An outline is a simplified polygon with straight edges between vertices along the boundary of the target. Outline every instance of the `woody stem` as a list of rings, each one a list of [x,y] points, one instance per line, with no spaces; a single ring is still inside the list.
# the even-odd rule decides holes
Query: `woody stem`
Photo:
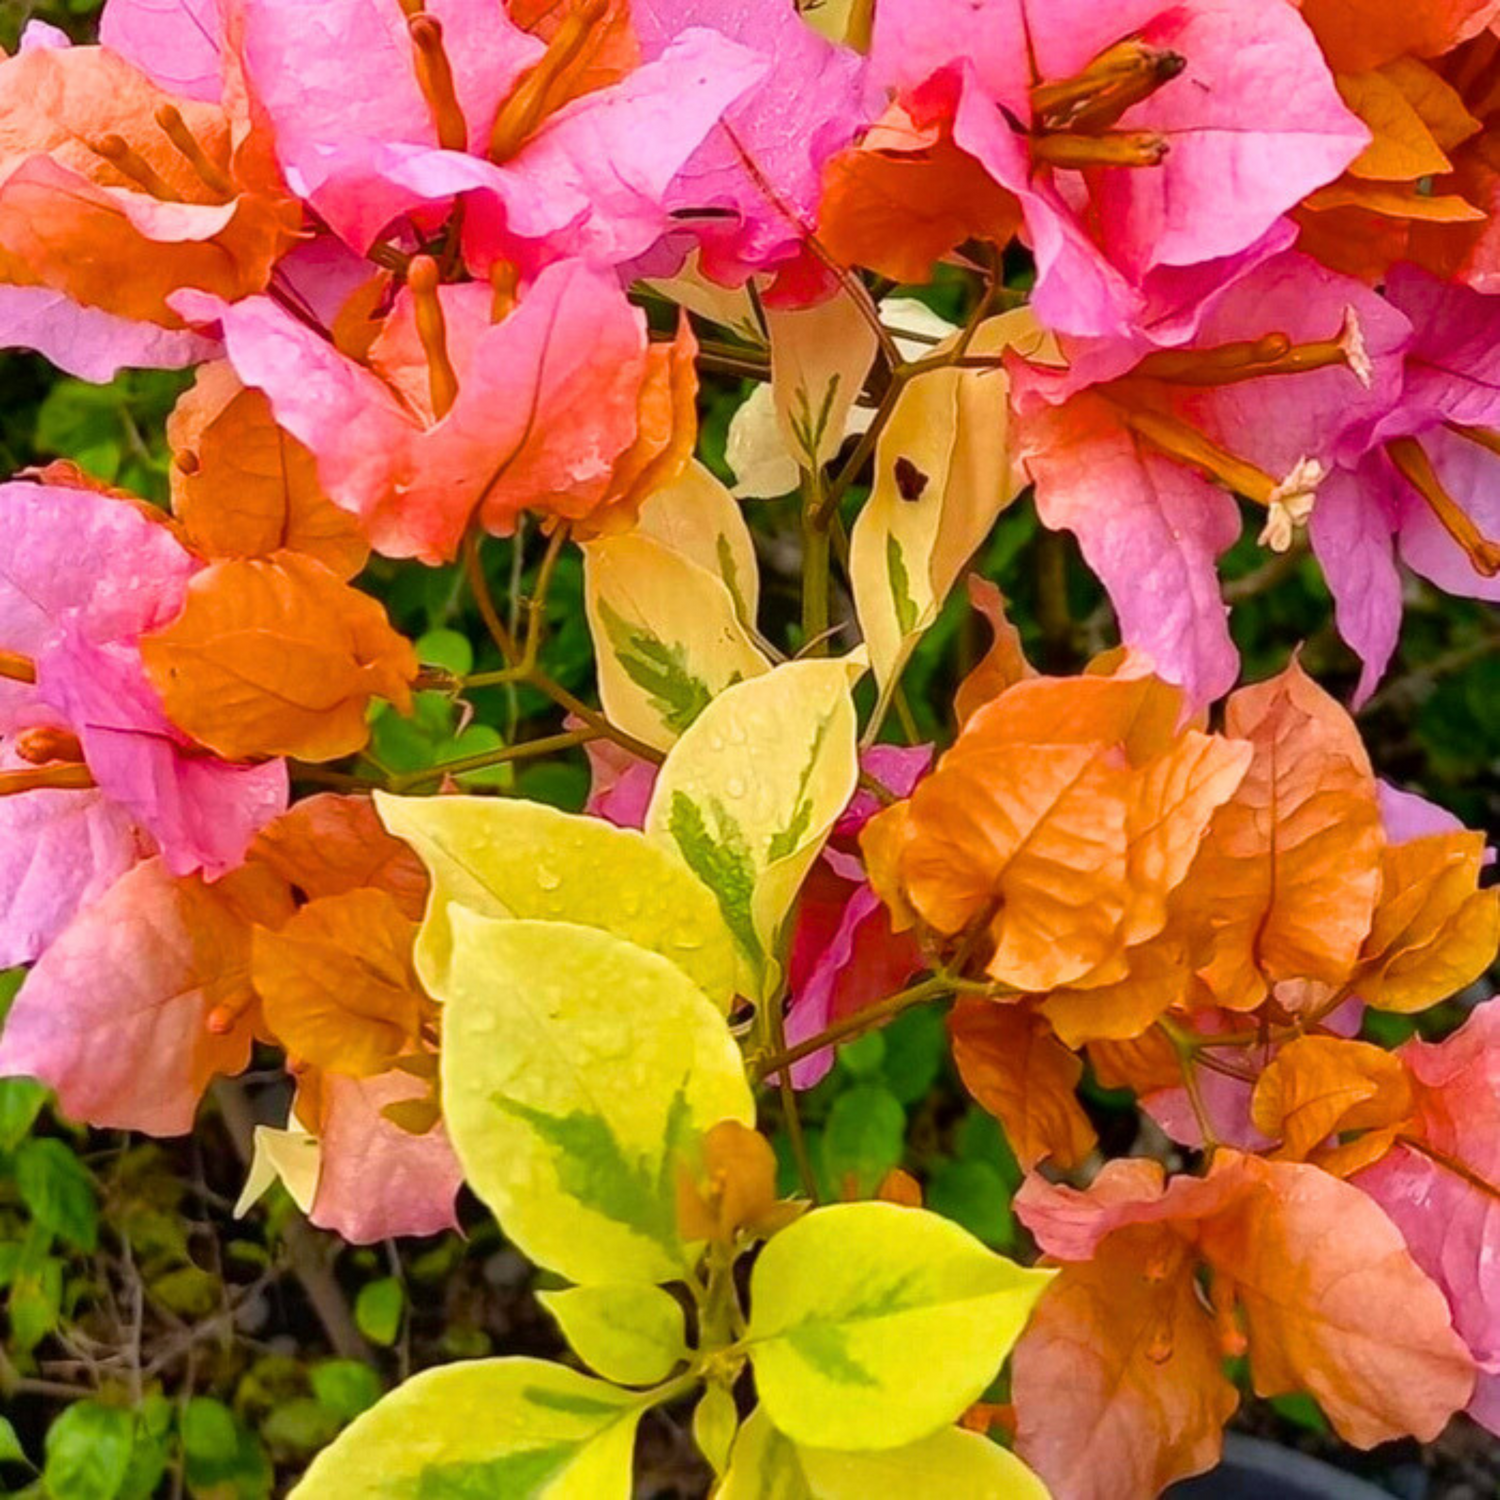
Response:
[[[789,1067],[783,1067],[778,1075],[777,1084],[788,1139],[803,1189],[813,1204],[820,1201],[816,1176],[813,1170],[800,1115],[800,1110]],[[767,1046],[775,1054],[787,1052],[782,1000],[779,993],[761,1007]]]
[[[911,1007],[953,994],[955,982],[947,976],[935,976],[893,994],[831,1025],[813,1036],[789,1047],[783,1046],[753,1061],[751,1071],[756,1082],[763,1082],[774,1074],[784,1073],[793,1064],[835,1043],[851,1039],[892,1019]]]
[[[827,653],[826,638],[829,629],[831,573],[830,566],[830,514],[821,503],[824,478],[821,469],[814,467],[802,472],[803,513],[802,604],[802,643],[804,654],[823,655]]]
[[[601,737],[596,730],[586,727],[453,760],[420,770],[388,777],[387,784],[389,791],[400,793],[449,775],[459,775],[514,761],[552,753],[572,748]]]

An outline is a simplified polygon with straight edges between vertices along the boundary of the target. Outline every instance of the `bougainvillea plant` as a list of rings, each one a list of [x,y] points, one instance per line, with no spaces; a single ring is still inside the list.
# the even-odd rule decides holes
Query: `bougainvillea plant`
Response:
[[[1378,1046],[1363,1017],[1429,1011],[1484,975],[1500,937],[1484,835],[1376,776],[1349,712],[1299,665],[1243,686],[1217,565],[1245,528],[1268,553],[1314,556],[1370,697],[1398,645],[1406,570],[1450,594],[1500,599],[1500,0],[456,0],[108,0],[97,46],[34,24],[0,68],[0,337],[90,381],[134,367],[195,370],[169,421],[169,511],[59,462],[0,484],[0,967],[28,967],[0,1040],[0,1073],[40,1078],[78,1122],[165,1135],[189,1132],[207,1085],[277,1051],[295,1088],[285,1125],[260,1127],[244,1207],[278,1179],[313,1223],[358,1244],[449,1228],[466,1182],[527,1259],[569,1285],[541,1295],[583,1367],[502,1356],[426,1370],[354,1423],[309,1468],[304,1496],[627,1496],[640,1416],[683,1401],[720,1496],[1146,1497],[1217,1462],[1241,1358],[1257,1395],[1305,1394],[1351,1445],[1436,1436],[1458,1411],[1500,1432],[1500,1000],[1478,1004],[1446,1039]],[[798,1112],[843,1045],[931,1002],[945,1002],[954,1063],[1028,1175],[1015,1203],[1038,1257],[1023,1267],[928,1208],[905,1173],[819,1195]],[[971,563],[1030,488],[1042,533],[1069,532],[1111,600],[1121,640],[1074,677],[1036,671],[991,580],[966,581],[992,642],[959,685],[945,742],[918,744],[903,675]],[[406,640],[361,577],[446,571],[487,626],[487,640]],[[598,699],[564,687],[544,661],[552,583],[578,557]],[[798,496],[800,615],[762,608],[755,497]],[[586,749],[594,785],[581,813],[518,795],[512,771]],[[1108,1161],[1079,1089],[1129,1089],[1159,1129]],[[745,382],[713,462],[699,429],[702,373]],[[476,718],[476,696],[497,688],[543,705],[540,737]],[[783,1132],[803,1187],[780,1193],[767,1120]],[[445,752],[398,770],[406,729]],[[508,597],[493,591],[497,547],[514,565]]]

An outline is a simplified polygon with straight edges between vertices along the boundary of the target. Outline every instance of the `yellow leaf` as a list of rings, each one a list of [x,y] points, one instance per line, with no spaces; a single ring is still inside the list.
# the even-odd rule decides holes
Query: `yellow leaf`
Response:
[[[976,1433],[950,1427],[906,1446],[866,1452],[810,1448],[795,1444],[776,1430],[761,1407],[755,1410],[740,1431],[718,1500],[871,1500],[882,1495],[902,1500],[906,1497],[932,1496],[947,1500],[1048,1500],[1048,1491],[1017,1456]]]
[[[817,1208],[770,1240],[752,1271],[748,1347],[762,1404],[775,1427],[801,1445],[847,1449],[895,1449],[932,1434],[955,1420],[987,1387],[1054,1273],[1021,1268],[990,1251],[964,1229],[936,1214],[886,1203],[864,1202]]]
[[[605,712],[614,724],[657,748],[667,750],[725,687],[769,671],[770,665],[741,622],[735,598],[719,576],[648,536],[631,534],[585,545],[585,603],[598,666],[599,690]]]
[[[1344,103],[1368,126],[1373,139],[1350,165],[1347,171],[1355,177],[1375,181],[1406,182],[1451,171],[1451,163],[1433,138],[1430,130],[1397,83],[1380,70],[1339,76],[1334,80]]]
[[[411,1379],[359,1417],[318,1455],[293,1494],[300,1500],[423,1500],[444,1495],[532,1497],[536,1500],[629,1500],[635,1429],[645,1404],[641,1396],[541,1359],[511,1358],[468,1361],[428,1370]]]
[[[560,922],[492,919],[453,909],[454,954],[439,997],[445,1002],[442,1066],[443,1115],[467,1180],[498,1218],[505,1235],[531,1260],[581,1284],[681,1279],[689,1261],[676,1222],[677,1164],[706,1129],[726,1118],[753,1124],[754,1105],[738,1048],[715,1007],[675,964],[599,929]]]
[[[1411,1013],[1445,1000],[1481,976],[1493,961],[1500,938],[1500,888],[1479,889],[1485,849],[1483,834],[1463,832],[1433,835],[1384,848],[1381,861],[1382,879],[1380,899],[1349,989],[1367,1004],[1386,1011]]]
[[[747,980],[743,991],[758,999],[771,994],[778,984],[780,931],[801,883],[832,826],[852,795],[857,781],[856,718],[850,687],[860,668],[844,660],[790,662],[720,693],[673,748],[660,772],[646,818],[647,838],[679,855],[713,893],[742,954]]]
[[[303,1215],[309,1212],[314,1201],[321,1171],[321,1147],[317,1137],[303,1128],[293,1107],[285,1129],[259,1124],[254,1129],[252,1159],[244,1186],[233,1210],[235,1218],[243,1217],[276,1180],[280,1180]]]
[[[639,832],[523,800],[476,797],[399,798],[376,792],[377,810],[391,832],[411,845],[432,873],[432,891],[416,949],[416,969],[431,993],[442,995],[452,948],[450,913],[459,906],[489,917],[534,918],[596,926],[671,960],[723,1011],[735,994],[736,951],[713,894],[687,869],[674,850],[656,846]]]
[[[579,1287],[537,1293],[537,1299],[558,1324],[568,1343],[584,1362],[604,1378],[624,1385],[648,1385],[666,1379],[679,1362],[688,1358],[682,1306],[666,1290],[650,1284],[630,1283]]]

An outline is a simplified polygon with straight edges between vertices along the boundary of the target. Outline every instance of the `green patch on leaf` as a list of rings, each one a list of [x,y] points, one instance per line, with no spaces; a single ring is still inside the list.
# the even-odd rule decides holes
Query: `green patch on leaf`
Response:
[[[681,790],[673,792],[668,828],[690,869],[714,893],[727,926],[743,950],[757,965],[764,961],[764,953],[754,925],[752,907],[755,885],[754,859],[739,826],[716,799],[709,804],[717,832],[710,832],[701,807]]]
[[[917,606],[911,592],[910,578],[906,567],[903,548],[893,532],[887,539],[886,560],[890,590],[900,632],[903,637],[915,630],[918,616]]]
[[[668,729],[681,733],[695,721],[713,698],[709,686],[688,671],[686,647],[679,643],[665,643],[648,631],[630,624],[601,597],[598,606],[610,643],[621,666],[629,678],[648,695],[652,707]]]
[[[811,826],[812,814],[812,801],[809,790],[814,772],[817,767],[824,742],[834,718],[830,713],[819,721],[808,756],[800,775],[793,815],[787,824],[773,835],[768,846],[767,861],[773,863],[796,852],[806,838]]]
[[[604,1117],[579,1110],[559,1116],[498,1094],[493,1099],[497,1108],[525,1122],[556,1152],[555,1167],[561,1188],[601,1215],[636,1231],[670,1250],[676,1243],[674,1162],[691,1129],[685,1092],[680,1085],[673,1097],[666,1128],[666,1150],[656,1166],[627,1154]]]
[[[848,1340],[839,1328],[829,1323],[807,1323],[791,1330],[787,1336],[787,1342],[810,1366],[828,1379],[841,1385],[875,1387],[881,1383],[850,1352]]]

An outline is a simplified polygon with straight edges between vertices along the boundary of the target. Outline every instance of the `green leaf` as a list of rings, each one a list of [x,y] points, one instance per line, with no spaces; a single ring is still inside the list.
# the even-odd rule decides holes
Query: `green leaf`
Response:
[[[669,1280],[683,1275],[685,1255],[674,1228],[677,1157],[702,1131],[726,1117],[753,1125],[754,1107],[739,1050],[715,1007],[675,963],[596,928],[567,923],[487,919],[458,906],[452,910],[454,955],[438,997],[445,1003],[442,1070],[444,1118],[469,1183],[498,1217],[503,1231],[532,1261],[584,1284]]]
[[[886,1084],[903,1105],[911,1106],[925,1098],[936,1081],[948,1051],[944,1009],[927,1004],[904,1012],[880,1032],[886,1043],[883,1073]]]
[[[135,1413],[134,1440],[127,1472],[119,1492],[118,1500],[151,1500],[158,1492],[167,1467],[174,1410],[172,1403],[157,1392],[147,1396]]]
[[[63,1263],[48,1256],[35,1265],[24,1265],[16,1270],[11,1283],[8,1305],[11,1344],[18,1350],[29,1351],[57,1328],[60,1316],[63,1279]]]
[[[31,1467],[14,1427],[8,1419],[0,1416],[0,1463],[16,1463]]]
[[[342,1421],[350,1421],[375,1404],[381,1398],[382,1388],[378,1374],[367,1365],[353,1360],[333,1359],[323,1361],[313,1366],[309,1375],[312,1390],[319,1402]]]
[[[226,1456],[210,1458],[184,1450],[186,1478],[190,1492],[203,1500],[262,1500],[270,1494],[275,1474],[264,1447],[239,1418],[232,1418],[236,1446]]]
[[[259,1432],[274,1454],[304,1457],[325,1446],[332,1440],[342,1424],[336,1415],[312,1397],[299,1397],[276,1405],[260,1424]]]
[[[871,1500],[875,1497],[939,1497],[943,1500],[1049,1500],[1041,1481],[1014,1455],[978,1434],[950,1427],[912,1443],[875,1452],[824,1451],[796,1444],[777,1431],[760,1407],[741,1428],[727,1476],[715,1500]]]
[[[405,1304],[405,1293],[400,1281],[393,1277],[386,1277],[368,1283],[361,1288],[356,1299],[354,1311],[357,1327],[370,1341],[383,1347],[388,1347],[394,1344],[398,1335]]]
[[[629,1500],[635,1427],[646,1402],[639,1396],[542,1360],[518,1358],[477,1361],[437,1368],[416,1376],[359,1418],[316,1458],[294,1493],[299,1500],[497,1500],[545,1496],[547,1500]]]
[[[840,1448],[885,1448],[909,1443],[950,1423],[981,1395],[1020,1333],[1034,1303],[1055,1273],[1022,1269],[992,1253],[956,1224],[924,1211],[877,1202],[835,1205],[811,1212],[770,1240],[753,1269],[748,1344],[761,1400],[775,1426],[801,1444]]]
[[[442,993],[452,949],[451,912],[461,906],[484,916],[573,922],[603,929],[672,960],[717,1006],[726,1010],[735,991],[735,952],[712,895],[673,852],[653,845],[639,832],[523,800],[475,797],[399,798],[376,793],[377,808],[391,832],[411,844],[433,875],[433,889],[415,953],[418,971],[430,993]]]
[[[745,993],[765,1000],[779,985],[782,927],[801,883],[835,820],[852,795],[857,780],[856,717],[850,688],[862,667],[846,660],[790,662],[720,693],[670,752],[659,774],[645,824],[648,838],[677,852],[713,892],[742,953]]]
[[[49,1494],[60,1500],[116,1500],[125,1485],[135,1440],[135,1423],[132,1412],[85,1399],[67,1406],[49,1428],[45,1442],[46,1455],[43,1476]]]
[[[943,1161],[935,1167],[928,1183],[927,1208],[958,1223],[992,1248],[1009,1248],[1014,1244],[1015,1232],[1010,1189],[995,1167],[985,1161]]]
[[[676,1300],[659,1286],[633,1284],[578,1287],[556,1292],[538,1292],[538,1300],[557,1321],[567,1341],[582,1360],[604,1378],[623,1385],[648,1385],[663,1381],[688,1354],[683,1310]]]
[[[96,1247],[98,1210],[92,1178],[72,1150],[62,1141],[51,1137],[25,1140],[15,1154],[14,1169],[18,1191],[35,1221],[81,1251],[90,1252]]]
[[[13,1077],[0,1080],[0,1152],[13,1152],[29,1132],[48,1097],[48,1091],[45,1086],[29,1078]]]
[[[186,1403],[179,1420],[180,1432],[184,1451],[189,1457],[212,1463],[224,1463],[232,1460],[239,1449],[240,1435],[233,1413],[221,1402],[212,1398],[194,1396]]]
[[[442,628],[426,632],[413,643],[420,662],[443,668],[460,678],[473,672],[474,658],[472,645],[466,636],[454,630]]]
[[[837,1194],[852,1198],[869,1197],[890,1169],[899,1165],[904,1154],[906,1115],[900,1103],[888,1089],[875,1084],[860,1084],[837,1097],[825,1123],[821,1143],[822,1166],[825,1178]]]

